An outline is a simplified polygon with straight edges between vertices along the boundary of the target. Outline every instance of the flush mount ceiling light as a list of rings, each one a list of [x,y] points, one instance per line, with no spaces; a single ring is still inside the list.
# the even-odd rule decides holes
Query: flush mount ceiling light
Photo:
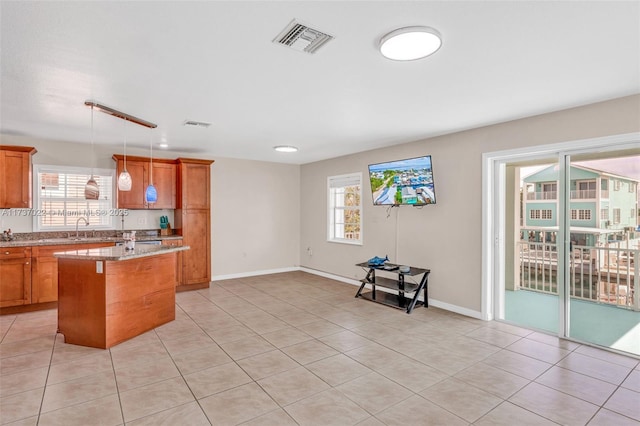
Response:
[[[287,146],[283,145],[281,146],[275,146],[274,149],[279,152],[283,152],[288,153],[297,152],[298,150],[298,148],[293,146]]]
[[[382,37],[379,48],[383,56],[391,60],[404,61],[408,61],[420,59],[428,56],[434,53],[441,47],[442,43],[441,37],[438,31],[429,27],[417,26],[406,27],[395,30]]]

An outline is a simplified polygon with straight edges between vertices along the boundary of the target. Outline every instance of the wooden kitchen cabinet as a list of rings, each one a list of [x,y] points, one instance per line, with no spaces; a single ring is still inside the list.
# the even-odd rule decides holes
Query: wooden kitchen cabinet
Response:
[[[10,146],[0,145],[0,208],[32,208],[32,173],[31,158],[34,153],[36,153],[36,149],[32,147]]]
[[[5,307],[25,305],[31,303],[31,274],[32,270],[31,261],[31,247],[12,247],[10,248],[0,248],[0,307]]]
[[[178,288],[182,283],[182,258],[183,252],[176,252],[176,269],[175,267],[176,275],[176,287]],[[162,245],[171,247],[182,246],[183,244],[182,240],[172,239],[162,240]]]
[[[179,175],[178,184],[178,207],[186,210],[191,209],[210,209],[210,167],[213,161],[207,160],[200,160],[184,159],[178,158]]]
[[[153,183],[156,188],[158,195],[158,199],[156,203],[148,204],[145,200],[145,191],[150,182],[151,176],[151,163],[150,159],[145,157],[127,156],[127,170],[131,176],[132,180],[132,187],[131,191],[118,191],[117,198],[117,207],[124,209],[176,209],[176,165],[174,160],[158,159],[153,159]],[[112,157],[117,162],[116,173],[116,179],[124,168],[124,157],[117,154]]]
[[[58,301],[58,263],[57,259],[52,253],[75,250],[84,250],[96,248],[113,246],[113,242],[106,242],[104,243],[94,243],[63,245],[33,246],[32,251],[31,290],[31,303],[41,303]]]
[[[188,245],[190,249],[182,253],[182,279],[178,290],[188,289],[205,288],[209,286],[211,278],[211,239],[210,210],[210,172],[212,160],[177,158],[177,207],[174,217],[176,232],[183,237],[183,244]]]

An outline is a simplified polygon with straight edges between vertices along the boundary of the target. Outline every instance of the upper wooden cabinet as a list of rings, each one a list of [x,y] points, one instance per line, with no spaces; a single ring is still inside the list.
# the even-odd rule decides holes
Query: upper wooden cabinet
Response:
[[[156,203],[148,204],[145,200],[145,191],[150,182],[151,176],[151,163],[150,159],[145,157],[127,156],[127,170],[131,176],[132,180],[132,187],[131,191],[118,191],[117,196],[117,207],[129,209],[176,209],[176,165],[174,160],[158,159],[153,159],[153,183],[156,188],[158,195],[158,199]],[[116,175],[116,179],[124,168],[124,156],[116,154],[112,158],[117,162]]]
[[[204,160],[181,158],[177,158],[177,164],[179,169],[177,187],[177,208],[182,209],[210,209],[210,167],[213,162],[212,160]]]
[[[36,152],[36,148],[30,147],[10,146],[0,145],[0,208],[32,208],[32,175],[31,156]]]

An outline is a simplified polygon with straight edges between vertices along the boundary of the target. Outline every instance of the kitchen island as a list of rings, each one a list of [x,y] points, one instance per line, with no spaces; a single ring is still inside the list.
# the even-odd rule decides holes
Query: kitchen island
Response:
[[[58,331],[64,335],[66,343],[106,349],[175,319],[175,288],[179,271],[176,270],[176,257],[179,251],[188,250],[188,246],[137,245],[134,250],[126,250],[124,246],[57,252],[53,254],[58,260]]]

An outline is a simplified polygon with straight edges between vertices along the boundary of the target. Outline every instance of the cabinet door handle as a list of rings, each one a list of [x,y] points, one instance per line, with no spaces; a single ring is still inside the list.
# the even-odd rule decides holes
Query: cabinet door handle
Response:
[[[27,261],[25,264],[28,265],[31,263]]]
[[[4,255],[8,255],[11,253],[8,251],[4,253],[6,254]]]

